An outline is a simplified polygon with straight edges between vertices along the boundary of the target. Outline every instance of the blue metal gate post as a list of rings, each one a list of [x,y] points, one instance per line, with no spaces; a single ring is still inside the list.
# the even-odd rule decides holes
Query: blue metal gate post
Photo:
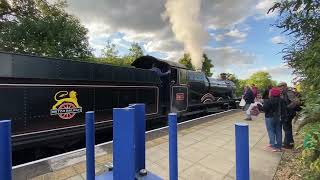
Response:
[[[142,169],[145,169],[145,133],[146,129],[145,112],[145,104],[130,104],[130,107],[134,108],[135,112],[135,144],[136,148],[135,153],[136,160],[135,161],[135,171],[138,172]]]
[[[5,121],[0,121],[0,179],[11,180],[12,178],[12,165],[11,138],[11,121],[9,120],[3,120]]]
[[[113,180],[135,180],[135,112],[134,108],[114,108],[113,111],[113,169]]]
[[[87,170],[86,174],[87,180],[94,180],[95,178],[95,151],[94,147],[95,143],[95,137],[94,116],[94,112],[92,111],[88,112],[87,111],[85,115],[86,127],[86,172]]]
[[[235,125],[236,151],[236,179],[239,180],[248,180],[250,179],[249,162],[249,139],[248,124],[242,123],[236,123]]]
[[[178,168],[177,143],[177,114],[175,113],[170,113],[168,118],[169,122],[169,165],[170,173],[169,171],[170,176],[170,180],[178,180]]]

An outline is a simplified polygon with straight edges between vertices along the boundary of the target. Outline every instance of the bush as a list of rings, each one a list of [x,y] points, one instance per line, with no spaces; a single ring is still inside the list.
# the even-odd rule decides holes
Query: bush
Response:
[[[301,168],[304,169],[304,179],[312,180],[314,179],[315,180],[320,179],[320,122],[318,121],[319,122],[309,123],[303,127],[300,131],[300,132],[304,139],[303,146],[304,150],[302,152],[301,159],[301,163],[304,167]]]

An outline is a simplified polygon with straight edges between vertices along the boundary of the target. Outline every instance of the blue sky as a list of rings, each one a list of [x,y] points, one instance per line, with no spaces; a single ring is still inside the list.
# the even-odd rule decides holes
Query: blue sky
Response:
[[[186,9],[182,16],[188,17],[188,8],[190,4],[190,11],[194,11],[194,7],[196,3],[200,3],[199,15],[198,20],[202,25],[204,30],[208,35],[207,43],[201,45],[204,50],[212,60],[215,66],[212,70],[215,76],[222,72],[228,72],[236,74],[240,78],[247,78],[253,73],[261,70],[269,72],[273,78],[278,81],[285,81],[290,84],[292,78],[291,71],[283,62],[281,56],[281,51],[286,41],[285,35],[281,34],[281,30],[272,26],[276,19],[276,13],[270,14],[265,13],[272,5],[274,0],[171,0],[169,1],[184,2]],[[68,12],[77,16],[89,31],[89,40],[91,47],[95,49],[95,54],[99,56],[102,49],[108,40],[117,45],[120,55],[126,53],[131,43],[136,42],[142,46],[146,54],[152,55],[159,58],[177,61],[185,51],[185,44],[178,40],[177,35],[172,29],[171,22],[165,18],[166,4],[167,0],[93,0],[89,1],[85,0],[68,0]],[[188,22],[188,18],[183,20]]]

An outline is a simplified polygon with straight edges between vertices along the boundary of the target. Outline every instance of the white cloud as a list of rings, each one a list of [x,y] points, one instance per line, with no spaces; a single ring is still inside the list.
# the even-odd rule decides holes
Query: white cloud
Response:
[[[178,62],[179,60],[183,55],[184,51],[172,51],[167,53],[166,52],[166,57],[163,59],[173,61],[175,62]]]
[[[156,34],[164,28],[168,27],[168,23],[161,18],[161,15],[165,10],[164,6],[165,0],[124,0],[120,1],[116,0],[93,0],[89,1],[85,0],[68,0],[69,6],[67,10],[81,19],[81,20],[85,25],[90,24],[99,24],[108,27],[106,33],[119,32],[123,32],[125,33],[130,32],[138,34],[143,33],[152,33]],[[201,6],[201,20],[207,27],[218,28],[223,28],[230,27],[242,21],[253,13],[253,4],[255,4],[256,0],[244,0],[240,1],[228,0],[220,1],[222,0],[203,0]],[[95,28],[88,25],[89,31],[94,31]]]
[[[238,29],[233,29],[228,32],[224,34],[227,36],[235,39],[237,40],[235,41],[239,43],[244,41],[247,36],[247,33],[239,31]]]
[[[216,48],[208,47],[205,49],[205,53],[213,60],[213,64],[217,67],[220,68],[224,68],[232,66],[247,65],[248,65],[252,64],[256,62],[256,56],[247,52],[228,46],[224,47],[222,47]]]
[[[219,34],[215,36],[214,35],[214,39],[219,42],[223,40],[224,40],[225,37],[223,36],[225,35]]]
[[[286,42],[286,39],[282,36],[276,36],[272,38],[271,37],[271,42],[275,44],[282,44]]]
[[[210,39],[214,40],[218,42],[223,41],[225,37],[224,34],[209,33],[210,37]]]
[[[214,29],[229,28],[245,20],[246,18],[254,13],[254,9],[253,4],[255,4],[257,0],[203,0],[202,3],[202,14],[204,21],[209,27],[210,28]]]
[[[147,42],[153,39],[154,37],[155,39],[155,34],[153,33],[148,32],[146,33],[136,33],[132,32],[134,33],[126,33],[123,38],[125,40],[129,42],[139,42],[137,41],[143,42]]]
[[[113,37],[114,34],[121,33],[120,39],[113,40],[113,42],[118,42],[124,45],[133,42],[137,42],[142,44],[147,53],[164,54],[165,59],[176,60],[183,54],[183,46],[176,41],[168,22],[164,21],[161,16],[165,10],[165,0],[90,0],[68,0],[69,7],[67,9],[69,13],[76,15],[89,30],[89,41],[91,46],[97,49],[104,47],[107,39],[119,38],[119,36]],[[210,34],[215,41],[222,41],[227,38],[231,38],[237,42],[242,42],[247,36],[247,30],[234,28],[240,23],[243,22],[246,18],[255,14],[267,6],[263,4],[268,0],[202,0],[201,7],[201,23],[205,25],[207,29],[213,29],[222,30],[231,29],[227,33],[215,34]],[[229,46],[217,48],[206,48],[205,52],[215,61],[214,64],[221,67],[245,65],[255,63],[257,56]]]
[[[276,1],[274,0],[260,0],[260,2],[258,2],[258,3],[255,7],[257,11],[260,15],[260,16],[256,17],[259,19],[275,17],[277,15],[277,11],[271,12],[268,13],[268,10],[273,6]]]
[[[234,38],[238,38],[241,39],[246,37],[248,35],[246,33],[242,32],[241,32],[237,29],[232,29],[234,30],[230,30],[230,31],[226,33],[226,35]]]

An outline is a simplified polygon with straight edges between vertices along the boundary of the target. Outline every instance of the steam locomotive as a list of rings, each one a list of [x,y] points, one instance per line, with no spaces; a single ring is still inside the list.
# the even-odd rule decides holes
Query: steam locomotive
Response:
[[[124,67],[80,61],[49,58],[27,55],[0,52],[0,119],[12,119],[12,136],[13,150],[17,151],[25,148],[49,146],[49,147],[65,145],[79,139],[80,136],[84,136],[84,111],[95,111],[95,124],[97,133],[104,131],[112,126],[112,109],[118,107],[125,107],[133,103],[145,103],[147,123],[166,116],[167,112],[176,112],[181,116],[185,116],[198,113],[214,111],[218,109],[236,106],[235,87],[234,83],[225,79],[215,79],[206,77],[204,73],[188,70],[182,65],[174,62],[161,60],[151,56],[144,56],[137,59],[132,63],[132,67]],[[154,72],[149,70],[155,62],[163,72],[172,70],[168,76],[160,77]]]

